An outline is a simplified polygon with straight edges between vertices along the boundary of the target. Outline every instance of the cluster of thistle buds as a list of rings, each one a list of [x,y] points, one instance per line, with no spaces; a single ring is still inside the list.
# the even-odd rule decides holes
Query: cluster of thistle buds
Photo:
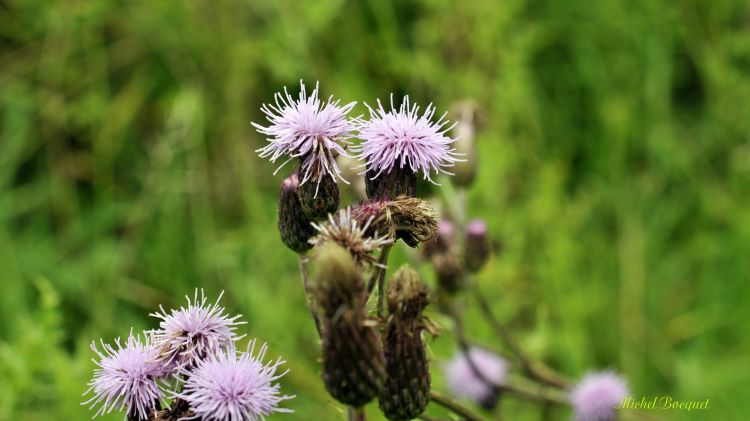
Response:
[[[183,419],[193,419],[205,421],[256,421],[276,412],[292,412],[288,409],[279,407],[280,403],[294,397],[282,395],[278,380],[287,373],[278,371],[284,360],[264,362],[267,344],[258,346],[256,340],[250,340],[246,348],[238,349],[238,342],[245,336],[236,334],[237,327],[243,323],[238,315],[230,317],[219,303],[221,296],[213,303],[208,302],[203,292],[196,291],[193,299],[187,298],[187,306],[166,312],[163,308],[151,315],[159,320],[159,328],[136,334],[131,330],[126,342],[116,339],[113,346],[102,341],[92,343],[92,349],[98,358],[94,360],[97,365],[87,393],[93,396],[83,403],[96,410],[95,416],[117,411],[124,412],[128,421],[175,421]]]
[[[384,415],[390,420],[410,420],[422,414],[430,400],[430,375],[423,333],[435,331],[423,312],[430,300],[427,286],[414,269],[404,265],[389,281],[385,279],[389,249],[400,240],[412,248],[436,238],[438,220],[436,211],[428,201],[416,197],[418,177],[437,185],[432,178],[462,160],[451,144],[456,141],[446,133],[453,128],[444,117],[433,119],[436,108],[429,104],[423,112],[406,97],[396,106],[392,95],[388,111],[379,100],[376,107],[367,106],[370,118],[348,116],[355,103],[343,105],[331,98],[324,102],[318,99],[318,86],[309,95],[301,82],[301,91],[296,100],[285,90],[275,96],[275,104],[262,106],[270,125],[253,124],[270,142],[258,151],[261,157],[297,163],[282,182],[279,197],[279,230],[282,242],[300,256],[305,284],[321,338],[324,386],[334,399],[353,408],[360,408],[376,399]],[[364,199],[340,210],[340,183],[350,183],[343,174],[352,174],[352,162],[359,162],[353,170],[364,176]],[[368,301],[377,295],[377,315],[368,310]],[[306,264],[312,262],[312,273],[308,280]]]
[[[593,374],[572,389],[561,382],[553,382],[566,396],[557,400],[540,393],[515,389],[508,381],[508,373],[515,364],[488,350],[468,345],[460,332],[460,315],[454,310],[458,292],[471,290],[470,276],[485,267],[494,249],[484,220],[463,221],[464,209],[440,221],[432,203],[417,196],[419,178],[438,186],[433,177],[443,174],[454,175],[451,184],[462,192],[475,181],[478,155],[474,141],[476,109],[471,103],[461,103],[457,110],[458,122],[451,126],[444,116],[434,119],[435,107],[428,105],[423,112],[405,96],[397,107],[391,94],[389,110],[378,99],[376,108],[366,104],[370,118],[348,116],[356,103],[342,104],[337,100],[320,101],[318,85],[309,95],[303,83],[296,99],[286,90],[275,95],[275,102],[261,108],[269,124],[253,124],[269,143],[257,151],[260,157],[283,161],[276,171],[293,162],[288,176],[280,183],[278,227],[283,244],[298,254],[304,287],[322,344],[322,381],[332,398],[350,407],[350,419],[365,419],[361,408],[375,400],[386,419],[398,421],[423,417],[429,402],[436,402],[468,420],[482,420],[471,410],[431,389],[430,363],[425,348],[424,333],[436,334],[436,326],[423,313],[433,297],[417,271],[405,264],[389,280],[385,279],[390,248],[400,241],[412,248],[422,247],[421,256],[431,263],[435,271],[442,310],[454,318],[460,353],[444,368],[447,382],[455,397],[466,398],[489,410],[497,407],[501,391],[510,390],[541,401],[573,406],[576,418],[583,421],[608,420],[615,416],[614,405],[628,392],[623,381],[613,373]],[[361,200],[341,209],[340,183],[350,184]],[[460,139],[447,135],[454,128]],[[531,377],[543,377],[533,371]],[[312,273],[306,268],[311,261]],[[520,366],[531,366],[526,360]]]

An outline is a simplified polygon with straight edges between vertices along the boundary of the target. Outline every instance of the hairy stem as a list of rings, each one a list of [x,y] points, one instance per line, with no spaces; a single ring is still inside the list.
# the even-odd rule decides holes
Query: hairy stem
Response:
[[[321,324],[318,313],[317,305],[311,294],[309,284],[308,261],[306,257],[299,253],[298,258],[299,268],[302,280],[307,303],[314,322],[319,338],[322,335]]]
[[[469,408],[464,406],[458,402],[440,393],[433,390],[430,394],[431,401],[449,410],[462,417],[467,421],[484,421],[484,419]]]

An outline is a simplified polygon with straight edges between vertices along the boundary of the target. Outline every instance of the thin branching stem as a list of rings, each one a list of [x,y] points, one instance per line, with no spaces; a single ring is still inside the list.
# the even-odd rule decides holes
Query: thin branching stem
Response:
[[[469,408],[451,398],[433,390],[430,394],[431,401],[449,410],[462,417],[467,421],[485,421],[482,417]]]

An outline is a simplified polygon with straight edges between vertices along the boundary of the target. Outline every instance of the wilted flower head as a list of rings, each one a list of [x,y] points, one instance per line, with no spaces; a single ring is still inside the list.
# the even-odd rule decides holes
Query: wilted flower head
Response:
[[[132,330],[123,348],[119,338],[115,342],[115,346],[100,341],[102,349],[97,349],[96,342],[92,343],[91,348],[99,358],[93,379],[88,383],[90,387],[86,393],[93,393],[94,397],[83,403],[92,409],[101,404],[95,416],[109,413],[114,410],[126,410],[128,416],[146,419],[149,413],[164,396],[157,382],[166,372],[163,363],[157,359],[158,350],[153,346],[147,335],[142,342],[139,337],[133,335]]]
[[[337,215],[329,214],[329,221],[321,224],[312,224],[318,231],[318,235],[310,240],[311,245],[319,246],[330,241],[338,244],[351,253],[357,263],[363,263],[367,262],[372,263],[374,259],[371,253],[383,246],[392,243],[393,239],[389,238],[387,233],[379,237],[377,232],[374,236],[368,235],[368,230],[373,217],[370,217],[364,224],[360,224],[352,215],[351,207],[339,211]]]
[[[297,100],[292,97],[285,87],[283,94],[275,93],[275,104],[265,104],[260,108],[270,123],[267,127],[252,123],[257,130],[268,137],[269,144],[257,150],[261,158],[270,158],[272,163],[283,156],[289,158],[279,168],[294,158],[300,157],[302,163],[300,167],[301,185],[310,180],[319,183],[326,174],[345,181],[335,159],[337,155],[349,156],[339,142],[347,144],[355,128],[355,124],[347,119],[347,115],[357,102],[352,102],[342,106],[331,97],[324,103],[319,100],[318,84],[308,97],[304,83],[300,80],[301,90]]]
[[[189,306],[171,310],[169,314],[161,307],[161,313],[152,313],[151,316],[161,319],[158,330],[153,332],[154,345],[158,348],[160,357],[172,369],[174,374],[179,374],[196,365],[198,361],[231,346],[242,337],[235,334],[236,326],[245,322],[236,320],[242,315],[230,317],[225,313],[225,308],[218,305],[223,293],[222,291],[215,303],[209,304],[202,290],[196,290],[192,301],[186,296]]]
[[[435,108],[432,104],[428,105],[423,114],[418,116],[419,108],[416,104],[410,104],[409,97],[405,96],[401,105],[397,110],[393,103],[393,95],[391,95],[391,110],[386,112],[379,99],[377,110],[367,105],[370,113],[370,120],[360,123],[359,136],[364,142],[352,149],[358,152],[359,159],[366,161],[367,177],[376,178],[394,168],[407,168],[416,173],[421,170],[424,179],[431,181],[431,173],[446,173],[445,168],[451,166],[460,159],[451,145],[455,140],[447,136],[446,132],[452,128],[445,119],[445,113],[434,124],[431,120],[435,112]]]
[[[262,419],[274,412],[292,412],[291,410],[278,407],[279,403],[295,396],[280,395],[280,386],[276,381],[287,373],[277,374],[277,370],[284,362],[280,358],[272,363],[263,362],[268,347],[264,344],[256,355],[254,355],[256,340],[249,343],[247,352],[237,352],[234,346],[223,352],[211,355],[200,361],[190,374],[181,393],[176,393],[173,397],[187,400],[196,417],[206,421],[253,421]]]
[[[508,366],[506,360],[495,354],[477,347],[472,347],[469,351],[470,363],[466,354],[462,352],[456,355],[445,367],[445,372],[449,388],[456,396],[468,398],[483,405],[488,405],[496,399],[496,393],[495,386],[502,386],[506,382]],[[477,375],[475,368],[481,375]]]
[[[352,216],[360,222],[369,221],[369,230],[378,233],[387,233],[392,237],[396,236],[412,247],[416,247],[421,242],[425,242],[434,238],[437,228],[437,213],[430,203],[422,199],[406,196],[401,196],[393,200],[371,200],[360,203],[352,209]]]
[[[587,374],[573,389],[570,394],[571,403],[574,409],[574,415],[576,420],[581,421],[606,421],[613,420],[615,415],[614,408],[628,395],[628,391],[626,383],[620,376],[612,372],[605,371]]]

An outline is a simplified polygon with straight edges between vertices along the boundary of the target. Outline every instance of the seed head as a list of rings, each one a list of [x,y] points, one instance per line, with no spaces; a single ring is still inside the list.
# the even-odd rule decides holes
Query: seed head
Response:
[[[347,208],[339,211],[337,215],[329,215],[328,222],[313,225],[319,234],[311,239],[309,243],[319,247],[328,242],[332,242],[341,246],[349,252],[358,264],[373,263],[375,260],[371,253],[385,245],[390,244],[394,241],[386,235],[372,237],[367,234],[372,217],[363,224],[361,224],[353,217],[351,208]]]

